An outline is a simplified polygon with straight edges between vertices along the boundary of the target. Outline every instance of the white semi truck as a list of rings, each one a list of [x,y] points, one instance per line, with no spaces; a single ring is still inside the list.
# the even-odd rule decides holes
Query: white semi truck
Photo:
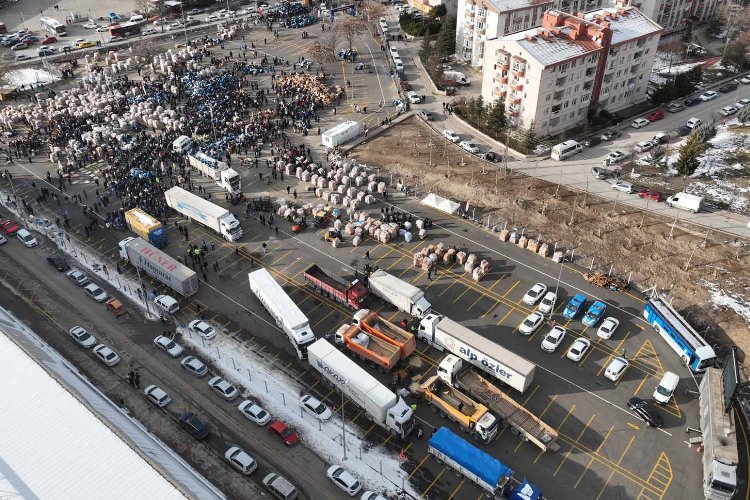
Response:
[[[536,366],[531,362],[448,318],[434,313],[429,313],[420,322],[417,333],[417,338],[423,340],[439,350],[449,352],[489,374],[498,380],[522,393],[527,389],[532,382]]]
[[[279,327],[286,333],[299,359],[306,359],[308,348],[316,339],[311,329],[308,319],[286,293],[278,283],[265,268],[248,273],[250,289],[274,319]]]
[[[217,160],[201,152],[188,155],[188,159],[190,166],[196,169],[206,176],[214,180],[217,185],[232,195],[238,195],[241,191],[241,176],[225,162]]]
[[[119,254],[122,259],[129,262],[138,269],[143,270],[149,275],[185,297],[191,296],[199,290],[199,281],[196,273],[173,258],[139,237],[128,237],[118,243]]]
[[[308,360],[311,367],[317,371],[328,381],[367,413],[375,423],[402,438],[408,437],[414,427],[414,414],[411,408],[402,398],[391,391],[330,343],[324,339],[319,339],[308,348]]]
[[[243,231],[240,223],[230,211],[179,187],[174,187],[165,192],[166,203],[169,207],[197,222],[213,230],[229,241],[237,241],[242,237]]]
[[[423,290],[382,270],[377,270],[368,277],[368,286],[372,294],[393,305],[400,310],[413,316],[421,319],[431,311],[431,303],[426,299]]]

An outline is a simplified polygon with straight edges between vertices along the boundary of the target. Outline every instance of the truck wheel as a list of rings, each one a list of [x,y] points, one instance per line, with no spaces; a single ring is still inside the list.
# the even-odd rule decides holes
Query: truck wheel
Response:
[[[446,413],[444,411],[440,410],[439,413],[442,418],[446,419],[448,418]]]

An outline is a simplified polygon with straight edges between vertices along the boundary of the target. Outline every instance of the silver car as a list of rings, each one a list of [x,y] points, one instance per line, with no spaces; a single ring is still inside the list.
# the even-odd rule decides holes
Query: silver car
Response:
[[[202,361],[197,358],[193,356],[186,356],[180,363],[183,368],[190,373],[195,376],[199,378],[204,376],[208,373],[208,368]]]

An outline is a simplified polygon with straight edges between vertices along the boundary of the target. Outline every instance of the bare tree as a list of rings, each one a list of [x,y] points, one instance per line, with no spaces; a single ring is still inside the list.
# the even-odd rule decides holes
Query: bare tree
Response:
[[[139,42],[131,46],[131,53],[136,56],[144,59],[138,63],[139,67],[144,67],[151,63],[154,57],[155,56],[163,52],[163,48],[161,48],[151,39],[141,39]]]
[[[365,15],[367,21],[374,23],[386,12],[385,6],[377,0],[366,0],[363,4],[361,8]]]
[[[359,18],[350,17],[337,21],[333,31],[336,32],[348,43],[349,51],[353,50],[353,44],[355,40],[361,38],[367,31],[367,25],[363,20]]]
[[[149,0],[136,0],[135,3],[137,11],[141,12],[144,16],[150,13],[154,9],[154,4]],[[163,5],[163,1],[159,1],[159,6]]]
[[[341,37],[335,30],[328,30],[325,36],[322,36],[314,42],[308,51],[308,53],[316,63],[321,64],[328,63],[336,61],[336,49]]]

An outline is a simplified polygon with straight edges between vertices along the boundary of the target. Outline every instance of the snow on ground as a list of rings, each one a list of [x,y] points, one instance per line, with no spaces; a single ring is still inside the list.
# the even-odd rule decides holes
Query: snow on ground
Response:
[[[718,308],[728,308],[732,310],[740,316],[750,324],[750,300],[746,297],[740,296],[739,294],[727,292],[721,289],[716,284],[706,280],[702,280],[699,284],[707,288],[710,294],[712,303]]]
[[[3,83],[13,86],[28,85],[33,86],[41,83],[46,84],[59,80],[60,76],[56,75],[45,69],[25,68],[11,71],[6,74],[3,79]]]
[[[674,75],[684,73],[701,64],[701,62],[687,63],[683,64],[681,55],[677,54],[672,54],[665,52],[657,52],[654,61],[652,72],[655,73],[667,75]]]
[[[302,386],[280,368],[228,336],[221,334],[209,342],[190,332],[186,325],[177,325],[184,343],[188,343],[212,362],[221,371],[223,376],[244,389],[243,394],[259,401],[276,418],[283,420],[297,430],[303,443],[329,464],[342,464],[360,478],[367,489],[380,491],[395,497],[404,489],[416,499],[420,495],[408,484],[408,474],[402,469],[400,460],[382,447],[376,447],[366,442],[360,429],[347,422],[346,431],[347,461],[342,461],[343,453],[341,442],[342,421],[337,415],[324,423],[301,411],[297,402],[303,391]],[[135,280],[118,274],[115,269],[109,269],[105,272],[102,265],[113,264],[82,245],[75,239],[68,240],[53,224],[45,226],[42,215],[31,217],[20,212],[17,207],[7,204],[8,192],[0,192],[2,203],[18,217],[18,222],[49,237],[64,252],[77,261],[78,267],[107,282],[130,299],[130,304],[126,304],[132,315],[134,304],[151,320],[156,321],[160,318],[154,314],[154,305],[149,305],[148,313],[144,301],[136,292],[138,284]],[[266,321],[269,326],[285,336],[273,323]]]

